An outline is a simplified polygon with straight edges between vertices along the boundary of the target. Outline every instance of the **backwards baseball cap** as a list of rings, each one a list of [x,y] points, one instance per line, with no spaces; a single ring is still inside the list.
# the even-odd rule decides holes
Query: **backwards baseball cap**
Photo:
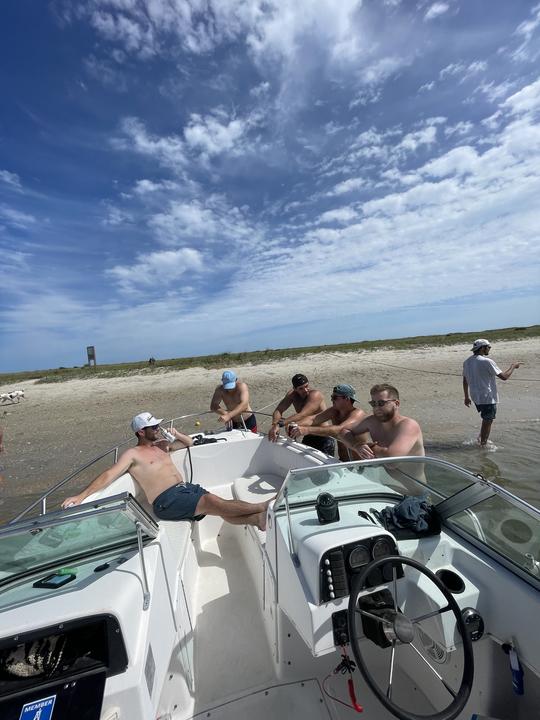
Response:
[[[140,431],[147,427],[158,425],[162,422],[162,419],[157,419],[149,412],[144,412],[137,415],[132,419],[131,426],[134,432]]]
[[[490,342],[486,339],[478,339],[474,341],[471,351],[475,352],[481,348],[484,347],[491,347],[491,346]]]
[[[297,388],[308,383],[308,380],[306,376],[300,373],[298,373],[293,376],[292,381],[291,381],[294,388]]]
[[[225,370],[222,375],[222,384],[224,389],[227,390],[233,389],[236,385],[237,377],[234,371],[230,370]]]
[[[356,400],[356,392],[353,386],[346,384],[337,384],[333,389],[333,394],[339,395],[351,399],[354,403]]]

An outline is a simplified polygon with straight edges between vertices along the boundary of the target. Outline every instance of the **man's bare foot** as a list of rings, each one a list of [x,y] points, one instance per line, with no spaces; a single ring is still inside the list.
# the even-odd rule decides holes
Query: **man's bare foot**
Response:
[[[260,513],[259,513],[257,517],[258,517],[257,526],[261,531],[265,531],[266,529],[266,512],[264,511]]]
[[[266,511],[271,503],[276,499],[277,495],[276,495],[271,498],[263,503],[262,504],[264,511]]]

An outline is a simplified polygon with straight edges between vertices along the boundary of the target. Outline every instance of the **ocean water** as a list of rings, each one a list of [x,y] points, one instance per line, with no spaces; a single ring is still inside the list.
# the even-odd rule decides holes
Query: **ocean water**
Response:
[[[487,448],[480,448],[477,443],[477,435],[466,438],[456,438],[432,441],[426,440],[426,455],[442,458],[477,473],[509,490],[536,507],[540,507],[540,419],[518,420],[498,428],[492,432],[493,442],[489,442]]]

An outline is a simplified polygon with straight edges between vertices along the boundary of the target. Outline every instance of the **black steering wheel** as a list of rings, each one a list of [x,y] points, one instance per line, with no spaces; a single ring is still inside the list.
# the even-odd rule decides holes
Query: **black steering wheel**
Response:
[[[383,705],[394,715],[402,720],[452,720],[461,712],[469,697],[473,683],[474,663],[472,644],[458,605],[452,595],[435,574],[415,560],[399,556],[389,556],[372,561],[353,579],[348,608],[348,617],[350,641],[357,664],[366,682]],[[408,645],[419,657],[419,662],[423,661],[447,691],[451,698],[450,702],[443,710],[430,714],[420,715],[406,710],[392,700],[395,659],[401,645]],[[421,622],[449,611],[453,613],[462,643],[463,665],[461,681],[458,690],[453,689],[413,643]],[[397,590],[398,569],[402,566],[410,566],[425,576],[435,585],[445,598],[447,605],[417,617],[409,618],[400,609]],[[387,687],[384,691],[371,672],[360,648],[359,639],[370,636],[370,640],[381,647],[389,647],[390,655]],[[383,566],[384,579],[379,583],[386,586],[385,594],[365,595],[366,583],[369,576]],[[364,601],[372,596],[379,599],[379,609],[376,604]],[[371,629],[366,633],[367,626]]]

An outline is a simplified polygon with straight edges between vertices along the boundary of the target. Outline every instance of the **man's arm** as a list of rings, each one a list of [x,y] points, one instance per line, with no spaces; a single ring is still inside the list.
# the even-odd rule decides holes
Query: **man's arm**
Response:
[[[238,416],[243,412],[247,411],[249,406],[249,390],[246,383],[242,382],[237,384],[240,391],[240,400],[234,407],[223,414],[221,414],[221,418],[224,423],[226,423],[232,420]]]
[[[469,387],[468,382],[465,376],[463,376],[463,383],[464,399],[464,403],[468,408],[471,404],[471,400],[469,394]]]
[[[212,397],[210,406],[210,410],[220,415],[225,414],[225,410],[219,406],[222,400],[222,386],[217,386]]]
[[[328,425],[323,424],[332,420],[333,414],[333,408],[329,408],[310,418],[307,418],[305,423],[301,425],[297,425],[290,434],[291,437],[296,438],[308,434],[326,437],[337,437],[340,426],[332,424]]]
[[[514,370],[519,368],[523,363],[521,362],[515,362],[511,364],[507,370],[502,372],[497,375],[497,377],[504,381],[508,380],[512,374]]]
[[[316,415],[319,408],[320,408],[323,401],[323,396],[321,392],[316,390],[311,391],[305,404],[302,410],[284,419],[286,424],[290,424],[291,422],[300,423],[300,421],[310,416]]]
[[[273,442],[275,442],[279,435],[279,427],[286,425],[282,418],[283,418],[283,413],[292,405],[292,394],[288,392],[273,411],[272,418],[272,423],[268,433],[268,439]]]
[[[119,460],[110,468],[102,473],[97,477],[82,491],[77,495],[66,498],[62,503],[63,510],[71,505],[78,505],[88,496],[108,486],[122,475],[129,470],[135,460],[134,453],[134,447],[123,453]]]

